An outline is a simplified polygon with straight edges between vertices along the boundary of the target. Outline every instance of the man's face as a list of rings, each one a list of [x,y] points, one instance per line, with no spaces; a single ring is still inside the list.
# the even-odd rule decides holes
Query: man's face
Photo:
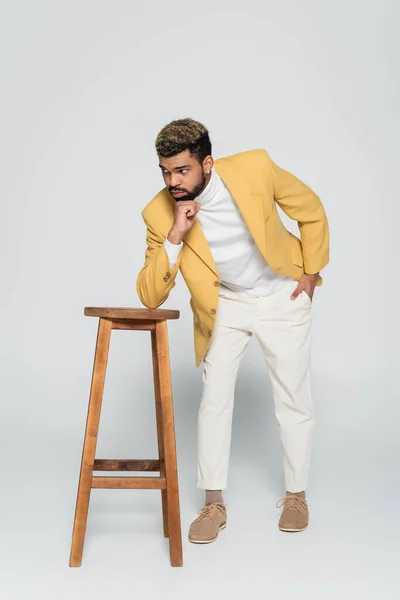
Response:
[[[167,188],[176,201],[187,200],[192,200],[201,193],[208,181],[204,173],[204,165],[207,164],[209,171],[213,163],[211,156],[206,157],[201,165],[196,158],[191,155],[189,149],[168,158],[163,157],[159,157],[159,164],[164,181]]]

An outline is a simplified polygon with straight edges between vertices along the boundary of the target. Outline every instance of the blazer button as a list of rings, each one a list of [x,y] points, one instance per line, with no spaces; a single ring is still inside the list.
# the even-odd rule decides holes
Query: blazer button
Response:
[[[210,311],[211,314],[214,315],[216,314],[216,311],[213,307]]]
[[[210,338],[212,335],[212,331],[209,331],[208,334]]]
[[[163,279],[164,282],[167,282],[168,280],[167,276],[166,278],[165,276]]]
[[[168,273],[170,272],[166,273],[166,277],[169,278],[170,277],[170,273]]]
[[[220,285],[219,281],[215,281],[214,284],[215,287],[218,287]]]

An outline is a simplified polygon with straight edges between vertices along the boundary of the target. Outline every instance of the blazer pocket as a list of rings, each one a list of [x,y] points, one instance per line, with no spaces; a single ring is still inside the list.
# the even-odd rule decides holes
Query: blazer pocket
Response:
[[[303,258],[301,241],[297,237],[292,234],[290,234],[290,238],[289,239],[292,259],[294,264],[300,267],[304,266],[303,265]]]

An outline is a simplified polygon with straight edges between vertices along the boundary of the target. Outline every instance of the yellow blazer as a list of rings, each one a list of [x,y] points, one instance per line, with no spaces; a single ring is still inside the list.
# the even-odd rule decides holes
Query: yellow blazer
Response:
[[[319,196],[295,176],[276,165],[264,149],[253,149],[214,160],[214,167],[231,193],[262,255],[273,270],[299,280],[304,273],[318,273],[329,263],[329,230],[326,214]],[[183,238],[183,246],[175,266],[172,270],[163,244],[173,224],[176,201],[165,186],[140,212],[147,228],[145,262],[137,277],[136,289],[141,302],[148,308],[157,308],[165,302],[175,284],[176,276],[179,268],[191,295],[190,303],[193,313],[194,340],[196,367],[200,365],[208,349],[211,340],[218,307],[220,281],[218,271],[198,218],[195,217],[193,225]],[[275,202],[291,218],[298,222],[301,240],[286,229],[279,216]],[[319,274],[315,285],[322,285],[322,278]]]

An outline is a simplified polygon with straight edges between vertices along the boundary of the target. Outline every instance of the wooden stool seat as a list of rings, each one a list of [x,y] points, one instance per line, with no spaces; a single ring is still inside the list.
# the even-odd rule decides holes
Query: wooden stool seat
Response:
[[[169,538],[170,561],[172,566],[183,566],[182,547],[174,420],[167,325],[167,320],[180,318],[178,310],[106,307],[85,307],[84,315],[98,317],[99,321],[90,393],[77,496],[70,559],[70,567],[77,567],[81,565],[91,489],[96,488],[111,489],[157,489],[161,491],[164,536]],[[95,455],[111,333],[112,329],[137,330],[146,330],[151,332],[151,338],[158,446],[158,459],[96,459]],[[159,472],[160,476],[93,476],[93,471],[134,471]]]
[[[83,313],[87,316],[93,316],[109,318],[126,319],[153,320],[167,320],[178,319],[180,315],[179,310],[157,309],[125,308],[93,307],[86,307]]]

